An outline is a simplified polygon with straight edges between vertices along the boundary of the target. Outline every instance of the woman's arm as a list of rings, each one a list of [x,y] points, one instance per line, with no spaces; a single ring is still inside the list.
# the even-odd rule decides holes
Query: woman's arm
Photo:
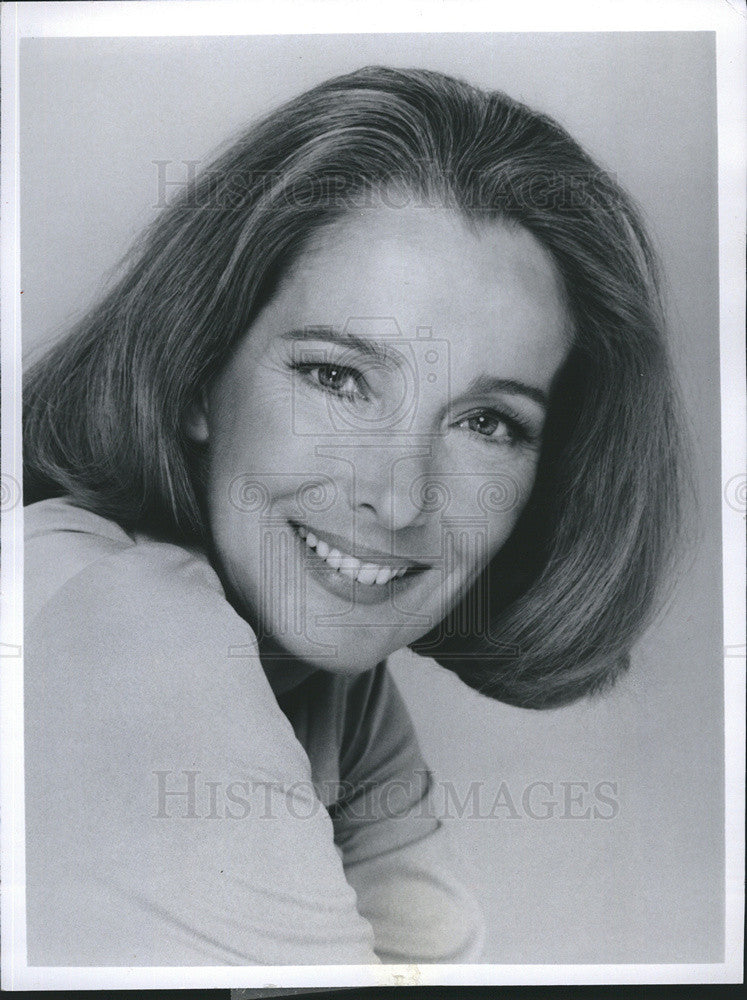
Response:
[[[374,928],[376,954],[384,963],[470,962],[480,959],[484,933],[483,917],[475,900],[459,879],[461,861],[445,828],[436,817],[430,795],[431,777],[421,756],[410,717],[391,676],[383,664],[351,684],[348,700],[344,749],[341,759],[342,797],[332,811],[338,843],[342,849],[346,876],[358,895],[358,910]]]
[[[326,811],[310,792],[309,762],[269,688],[258,659],[252,632],[218,593],[205,563],[177,547],[152,543],[111,551],[76,575],[48,600],[27,628],[25,702],[28,961],[32,965],[176,965],[376,963],[370,926],[359,914],[333,840],[333,827]]]

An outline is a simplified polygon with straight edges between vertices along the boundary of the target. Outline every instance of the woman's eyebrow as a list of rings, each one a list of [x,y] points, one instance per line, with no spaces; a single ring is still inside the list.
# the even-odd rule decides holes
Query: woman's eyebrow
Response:
[[[545,410],[548,406],[548,399],[546,393],[542,390],[519,380],[496,377],[481,374],[473,379],[468,386],[467,394],[487,394],[491,392],[500,392],[513,395],[523,395],[535,402]]]
[[[292,329],[281,334],[281,339],[295,342],[307,340],[322,340],[330,342],[373,358],[382,363],[390,362],[397,359],[398,351],[388,348],[383,344],[334,327],[320,325]]]

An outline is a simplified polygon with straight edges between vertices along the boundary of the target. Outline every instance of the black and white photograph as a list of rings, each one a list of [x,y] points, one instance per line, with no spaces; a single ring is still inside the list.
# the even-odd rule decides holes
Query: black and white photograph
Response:
[[[742,978],[744,654],[744,101],[729,50],[744,54],[745,21],[729,3],[701,3],[693,26],[521,29],[493,14],[489,28],[429,23],[371,17],[356,30],[316,5],[249,4],[231,33],[205,4],[6,4],[3,13],[3,605],[2,984],[19,989],[738,981]]]

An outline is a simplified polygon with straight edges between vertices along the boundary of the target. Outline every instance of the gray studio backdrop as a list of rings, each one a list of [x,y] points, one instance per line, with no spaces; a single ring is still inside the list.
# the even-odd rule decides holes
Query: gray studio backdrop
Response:
[[[631,674],[606,698],[540,714],[487,701],[430,662],[402,653],[391,664],[419,731],[422,747],[443,792],[446,820],[469,857],[471,880],[488,916],[485,962],[715,962],[723,960],[723,717],[721,599],[715,42],[708,33],[574,34],[340,35],[146,39],[25,39],[21,49],[21,107],[23,339],[26,359],[54,340],[103,288],[132,238],[155,213],[165,182],[185,180],[188,160],[203,163],[214,148],[258,114],[324,78],[372,63],[433,68],[459,75],[482,87],[499,88],[558,118],[632,192],[647,216],[666,268],[674,350],[694,435],[701,502],[698,537],[667,609],[639,646]]]

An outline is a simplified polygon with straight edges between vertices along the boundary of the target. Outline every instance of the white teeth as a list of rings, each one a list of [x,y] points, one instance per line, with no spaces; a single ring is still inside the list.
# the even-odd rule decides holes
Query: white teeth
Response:
[[[340,552],[336,549],[332,549],[326,558],[327,563],[335,569],[339,569],[342,564],[342,556]]]
[[[342,554],[341,559],[341,569],[349,570],[355,572],[359,571],[363,566],[360,560],[350,555]]]
[[[385,582],[377,579],[379,572],[383,573],[389,578],[389,570],[385,569],[379,570],[377,566],[369,564],[365,564],[360,570],[357,578],[359,583],[369,585],[380,582]]]
[[[330,566],[342,574],[363,585],[383,585],[394,579],[404,575],[408,567],[393,568],[370,563],[363,564],[361,560],[332,548],[325,542],[303,527],[298,526],[297,531],[308,547],[313,550]]]

